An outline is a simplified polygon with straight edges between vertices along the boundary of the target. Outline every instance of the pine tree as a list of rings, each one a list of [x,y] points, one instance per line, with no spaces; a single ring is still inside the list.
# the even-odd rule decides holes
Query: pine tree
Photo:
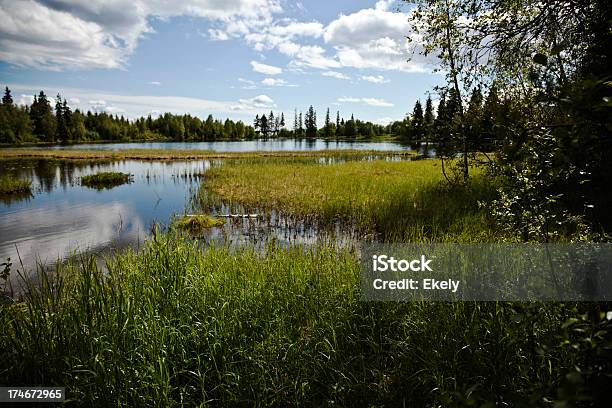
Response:
[[[424,135],[424,122],[423,111],[422,106],[420,100],[417,100],[414,107],[413,112],[411,123],[413,131],[412,140],[418,144],[420,143]]]
[[[468,148],[473,151],[482,149],[483,146],[481,138],[482,134],[482,124],[483,96],[480,87],[476,87],[472,92],[467,110],[465,114],[465,124],[464,128],[468,138]]]
[[[327,108],[325,120],[324,130],[324,134],[327,138],[331,137],[332,130],[330,118],[330,112],[329,108]]]
[[[497,90],[497,86],[493,84],[490,89],[482,109],[481,136],[481,148],[486,151],[490,151],[494,146],[496,138],[496,127],[498,123],[499,117],[500,102]]]
[[[297,109],[295,109],[294,112],[294,118],[293,135],[294,137],[298,137],[299,130],[300,126],[299,126]]]
[[[14,105],[13,104],[13,98],[12,98],[10,89],[8,87],[5,87],[5,91],[4,95],[2,99],[2,104],[8,106]]]
[[[281,112],[280,127],[282,130],[285,126],[285,123],[284,114],[285,113]]]
[[[298,131],[299,137],[302,137],[304,132],[303,123],[303,119],[302,112],[300,112],[299,115],[299,120],[298,122],[299,126]]]
[[[317,132],[316,113],[314,110],[313,106],[311,105],[308,110],[306,115],[305,122],[306,137],[316,137]]]
[[[265,114],[263,114],[260,119],[260,129],[261,133],[264,138],[267,138],[269,134],[269,125],[268,120]]]
[[[427,147],[432,137],[433,128],[434,124],[434,117],[433,106],[431,96],[428,96],[426,103],[424,117],[424,138],[426,142]]]
[[[261,121],[258,114],[257,114],[254,121],[254,127],[253,125],[256,134],[258,134],[260,133],[260,129]]]
[[[275,119],[274,115],[272,111],[270,111],[270,113],[267,119],[268,129],[269,127],[269,133],[273,136],[275,132]]]

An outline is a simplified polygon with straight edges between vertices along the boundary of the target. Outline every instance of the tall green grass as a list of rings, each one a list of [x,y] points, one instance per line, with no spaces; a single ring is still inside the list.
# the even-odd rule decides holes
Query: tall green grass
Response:
[[[0,176],[0,194],[22,194],[31,192],[31,181],[27,180],[23,180],[13,176],[9,175]]]
[[[51,275],[43,274],[40,289],[28,288],[26,302],[0,306],[0,384],[66,386],[68,398],[77,406],[427,406],[524,406],[539,403],[544,397],[553,399],[565,371],[583,357],[561,346],[556,336],[570,311],[568,306],[550,304],[512,305],[496,303],[372,303],[359,301],[357,255],[323,246],[280,248],[269,246],[263,251],[247,246],[233,251],[224,246],[203,249],[199,243],[174,235],[156,234],[140,252],[128,251],[109,260],[106,272],[90,257],[58,266]]]
[[[204,197],[205,203],[214,204],[215,196],[227,202],[240,204],[254,211],[258,209],[270,210],[277,209],[294,218],[325,224],[336,222],[354,223],[365,232],[376,232],[383,240],[422,242],[436,241],[449,242],[491,241],[498,237],[485,212],[479,207],[479,201],[487,202],[495,195],[495,189],[490,180],[486,179],[476,167],[472,172],[473,176],[468,184],[449,185],[444,182],[439,160],[398,161],[381,160],[320,164],[314,161],[269,159],[231,162],[208,171],[205,180],[206,194],[213,193]]]

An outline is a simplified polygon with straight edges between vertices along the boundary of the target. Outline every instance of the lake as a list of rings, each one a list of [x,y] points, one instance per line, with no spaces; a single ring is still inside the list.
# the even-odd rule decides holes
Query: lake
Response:
[[[411,150],[409,145],[394,141],[376,142],[331,141],[320,139],[269,139],[265,140],[221,141],[199,142],[145,142],[123,143],[101,143],[62,145],[40,148],[66,150],[75,149],[114,150],[137,149],[172,149],[195,150],[212,150],[218,152],[239,152],[262,151],[303,151],[348,149],[363,150],[392,151]]]
[[[198,200],[194,200],[207,169],[216,165],[222,165],[222,161],[195,160],[191,161],[149,161],[129,160],[93,162],[34,159],[2,159],[0,163],[0,174],[9,174],[32,181],[32,194],[17,196],[0,196],[0,264],[10,257],[14,270],[23,260],[24,268],[34,270],[37,261],[47,265],[76,252],[108,253],[112,250],[129,246],[136,247],[148,236],[155,224],[168,225],[174,215],[196,212],[201,208]],[[280,243],[311,242],[320,236],[313,226],[286,223],[281,214],[273,213],[270,217],[258,219],[227,218],[224,227],[211,229],[203,238],[208,240],[229,241],[238,244],[245,241],[263,242],[265,238],[273,237]],[[99,191],[80,185],[80,177],[104,171],[114,171],[133,174],[133,183]],[[213,214],[228,214],[242,211],[235,205],[229,206],[222,202],[213,208],[206,208]],[[312,158],[320,164],[329,164],[344,159],[338,158]],[[335,235],[337,243],[344,239]]]

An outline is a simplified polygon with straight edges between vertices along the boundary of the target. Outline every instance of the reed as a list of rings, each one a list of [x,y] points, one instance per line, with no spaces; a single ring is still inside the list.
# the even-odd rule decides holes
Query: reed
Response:
[[[560,346],[557,330],[572,312],[571,305],[547,304],[361,302],[359,296],[357,254],[327,246],[281,248],[269,243],[263,249],[245,245],[235,250],[225,246],[202,247],[200,243],[178,235],[158,233],[139,250],[117,254],[101,268],[94,257],[81,257],[52,268],[52,273],[41,272],[38,286],[28,285],[24,302],[0,305],[0,383],[16,386],[32,384],[66,386],[68,397],[74,406],[367,406],[478,406],[553,398],[566,370],[583,361],[585,355]]]
[[[243,206],[250,212],[279,210],[288,216],[303,220],[313,220],[319,224],[354,223],[365,232],[375,232],[384,240],[411,242],[445,241],[450,242],[488,241],[496,238],[496,233],[485,211],[479,206],[479,202],[486,202],[495,196],[495,188],[477,167],[472,170],[473,177],[467,184],[449,185],[444,181],[438,160],[393,161],[383,160],[337,162],[330,164],[294,159],[235,160],[208,170],[202,197],[204,206],[215,206],[215,197],[227,203]]]

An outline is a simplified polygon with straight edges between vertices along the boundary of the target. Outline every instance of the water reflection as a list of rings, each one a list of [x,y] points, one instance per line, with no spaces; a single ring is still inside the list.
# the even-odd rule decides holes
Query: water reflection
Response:
[[[183,212],[199,182],[201,176],[212,163],[205,161],[150,162],[133,160],[99,163],[39,160],[0,160],[0,173],[8,173],[32,181],[33,194],[26,200],[7,199],[0,204],[0,261],[10,257],[15,266],[20,257],[27,269],[33,269],[37,258],[46,263],[61,259],[74,251],[100,251],[112,248],[120,248],[140,242],[146,237],[152,225],[157,222],[167,223],[172,214]],[[80,177],[101,171],[118,171],[134,175],[134,183],[102,191],[80,187]]]
[[[410,145],[397,141],[374,142],[342,141],[318,139],[270,139],[266,140],[222,141],[198,142],[149,142],[127,143],[87,144],[80,144],[49,147],[62,150],[78,149],[113,150],[136,149],[183,149],[212,150],[218,152],[277,151],[301,151],[324,150],[352,149],[361,150],[395,151],[410,150]]]

